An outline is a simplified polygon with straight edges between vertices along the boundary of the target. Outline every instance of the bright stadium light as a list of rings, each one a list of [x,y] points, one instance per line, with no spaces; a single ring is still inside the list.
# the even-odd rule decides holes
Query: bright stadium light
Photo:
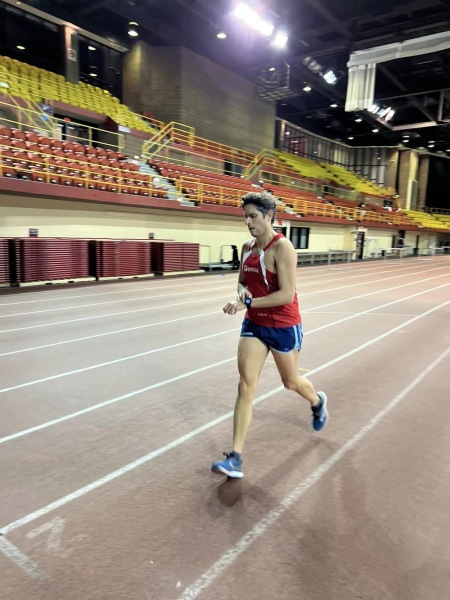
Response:
[[[285,48],[287,44],[288,40],[288,35],[283,31],[278,31],[275,35],[271,43],[272,46],[281,49]]]
[[[274,30],[274,26],[271,22],[266,21],[259,15],[257,11],[242,3],[237,5],[237,6],[234,12],[235,15],[242,20],[248,25],[260,33],[267,37],[271,36]]]
[[[337,82],[337,78],[333,71],[332,70],[328,70],[323,76],[324,79],[328,84],[333,85]]]

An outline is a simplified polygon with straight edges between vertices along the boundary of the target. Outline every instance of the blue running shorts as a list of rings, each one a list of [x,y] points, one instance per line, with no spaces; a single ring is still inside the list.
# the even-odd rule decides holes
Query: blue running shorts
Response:
[[[266,327],[257,325],[245,317],[242,325],[240,337],[256,337],[272,350],[283,353],[287,353],[293,350],[301,350],[303,334],[301,324],[289,327]]]

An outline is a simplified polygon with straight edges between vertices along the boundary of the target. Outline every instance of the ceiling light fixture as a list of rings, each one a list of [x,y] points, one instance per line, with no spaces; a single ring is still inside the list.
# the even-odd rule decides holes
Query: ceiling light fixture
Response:
[[[16,47],[17,49],[22,51],[26,49],[25,47],[21,45],[17,45]]]
[[[96,47],[95,47],[91,45],[89,45],[88,48],[88,50],[92,51],[96,51]]]
[[[224,32],[221,32],[217,33],[217,38],[220,39],[225,39],[227,38],[227,34]]]
[[[274,26],[271,22],[266,21],[259,15],[257,11],[251,8],[243,3],[239,3],[235,10],[234,14],[255,30],[267,37],[271,36],[274,30]]]
[[[131,37],[136,37],[139,35],[137,30],[138,24],[137,22],[131,21],[130,23],[129,21],[128,35]]]
[[[357,118],[356,120],[355,118],[355,122],[360,123],[362,122],[362,119],[361,118]]]
[[[371,131],[374,133],[378,133],[379,131],[380,130],[376,128]]]
[[[322,75],[325,81],[331,85],[333,85],[337,82],[337,78],[333,71],[331,70],[329,70]]]
[[[332,108],[336,108],[339,106],[335,103],[333,103],[329,106]]]
[[[303,60],[303,64],[308,67],[308,69],[315,73],[319,73],[322,69],[322,65],[319,63],[313,58],[309,56],[310,57],[305,57]]]
[[[279,49],[282,49],[286,47],[288,40],[288,36],[286,32],[284,31],[278,31],[275,35],[271,43],[272,46]]]
[[[308,92],[310,92],[312,90],[311,86],[307,85],[303,88],[303,91]]]

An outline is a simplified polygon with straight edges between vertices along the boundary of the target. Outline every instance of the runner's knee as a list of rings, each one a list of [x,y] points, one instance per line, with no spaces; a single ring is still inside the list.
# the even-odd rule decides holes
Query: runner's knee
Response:
[[[298,379],[296,376],[295,378],[289,377],[282,377],[282,382],[285,388],[289,390],[293,390],[296,391],[298,387]]]
[[[241,377],[239,381],[238,387],[238,391],[240,396],[252,396],[256,390],[257,380],[253,380],[252,378],[245,378]]]

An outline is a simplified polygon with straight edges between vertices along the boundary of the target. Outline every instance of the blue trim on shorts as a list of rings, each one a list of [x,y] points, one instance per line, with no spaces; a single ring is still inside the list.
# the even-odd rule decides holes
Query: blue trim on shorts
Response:
[[[254,323],[247,318],[244,318],[242,325],[240,337],[255,337],[265,344],[269,348],[277,352],[286,353],[296,350],[301,350],[303,335],[301,324],[289,327],[266,327],[260,326]]]

